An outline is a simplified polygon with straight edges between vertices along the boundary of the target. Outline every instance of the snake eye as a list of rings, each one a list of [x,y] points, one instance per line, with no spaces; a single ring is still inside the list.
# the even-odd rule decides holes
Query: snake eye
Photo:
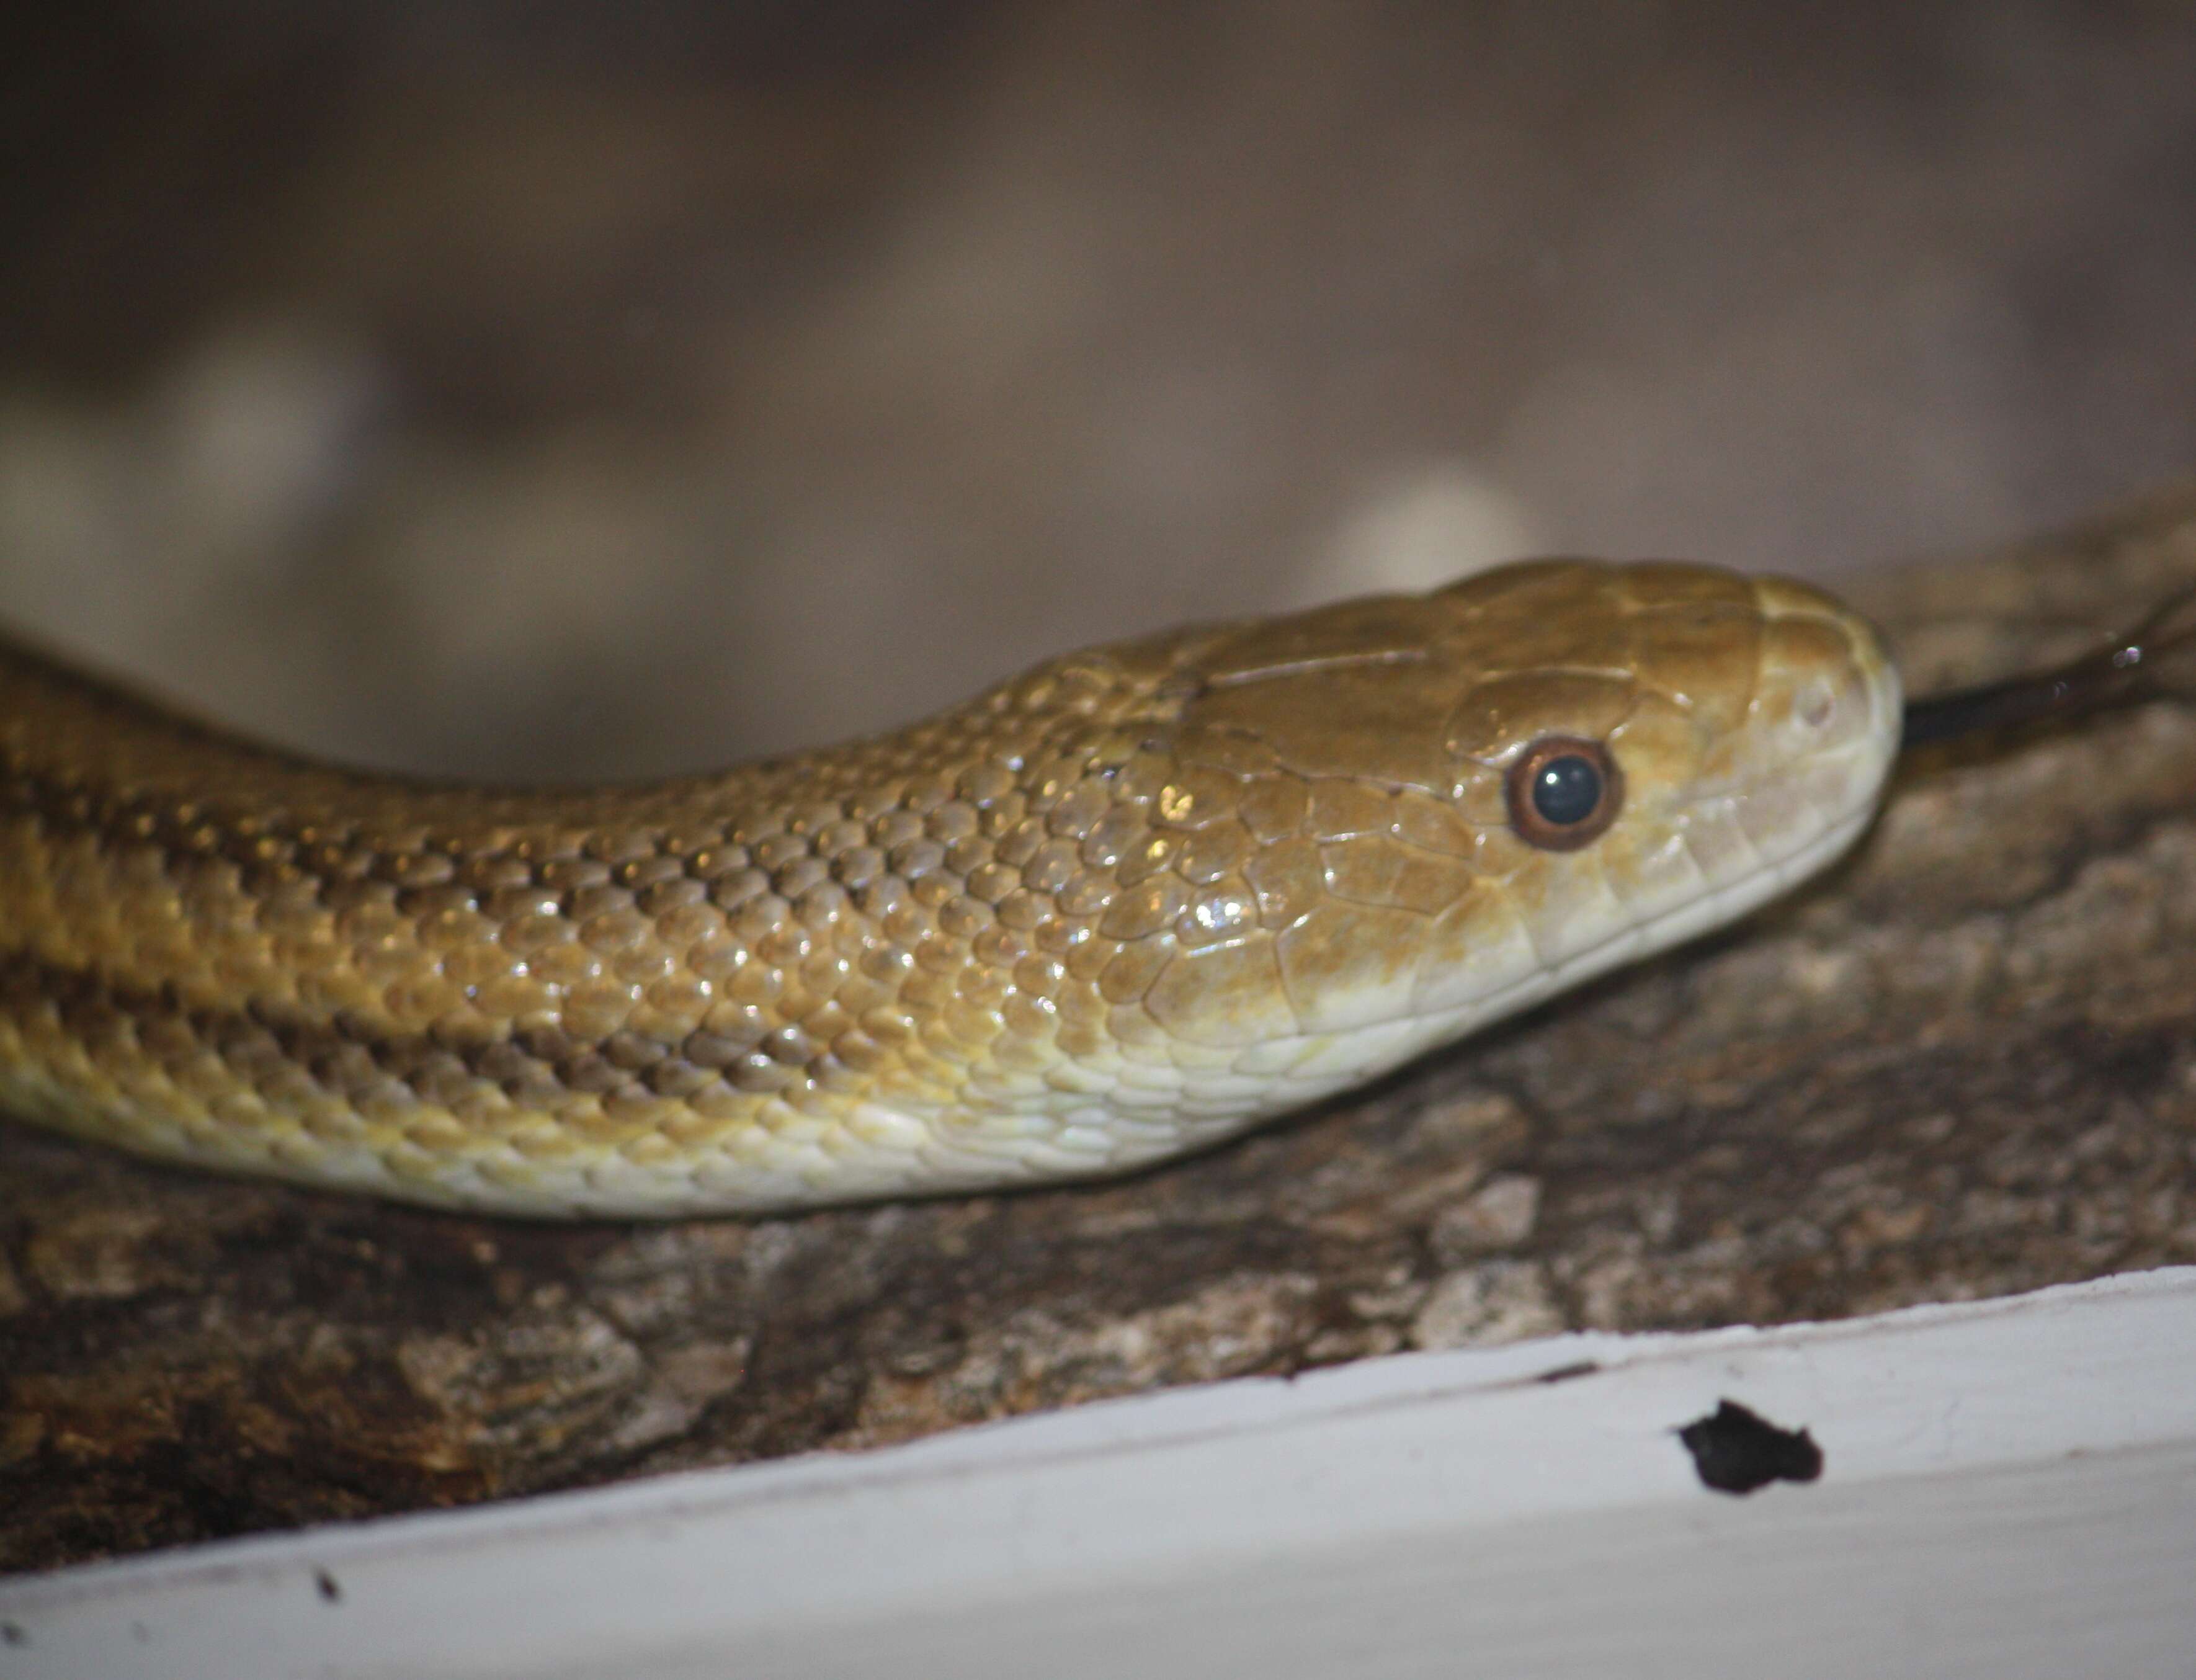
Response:
[[[1562,852],[1581,848],[1604,833],[1614,820],[1622,803],[1623,778],[1617,765],[1601,743],[1577,738],[1556,736],[1536,741],[1509,771],[1505,792],[1512,826],[1522,839],[1539,849]]]

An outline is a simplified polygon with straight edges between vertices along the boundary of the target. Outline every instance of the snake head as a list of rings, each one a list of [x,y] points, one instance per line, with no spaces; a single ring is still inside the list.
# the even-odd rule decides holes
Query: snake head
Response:
[[[1900,692],[1893,666],[1872,626],[1824,593],[1796,583],[1679,563],[1609,564],[1563,559],[1506,566],[1422,597],[1373,598],[1241,627],[1195,649],[1193,691],[1169,745],[1186,778],[1205,772],[1206,827],[1240,832],[1245,909],[1205,946],[1184,936],[1145,1002],[1170,1031],[1192,1040],[1264,1047],[1264,1059],[1323,1084],[1354,1079],[1615,966],[1733,919],[1822,867],[1866,827],[1898,749]]]

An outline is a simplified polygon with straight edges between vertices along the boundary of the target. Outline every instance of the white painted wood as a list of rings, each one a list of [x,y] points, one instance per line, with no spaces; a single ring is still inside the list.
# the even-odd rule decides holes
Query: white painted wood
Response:
[[[1688,1675],[2189,1676],[2196,1673],[2196,1270],[2182,1269],[1850,1323],[1669,1337],[1567,1337],[1509,1348],[1373,1360],[1295,1381],[1220,1384],[962,1432],[894,1450],[671,1477],[613,1490],[220,1545],[0,1584],[1,1677],[138,1677],[836,1676],[1141,1676]],[[1783,1425],[1810,1427],[1828,1458],[1822,1480],[1734,1498],[1705,1491],[1672,1431],[1729,1396]],[[1587,1360],[1597,1371],[1551,1384],[1536,1375]]]

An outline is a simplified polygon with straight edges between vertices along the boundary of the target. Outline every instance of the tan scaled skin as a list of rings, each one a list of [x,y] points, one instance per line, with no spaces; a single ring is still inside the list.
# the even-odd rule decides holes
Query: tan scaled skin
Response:
[[[1059,658],[933,719],[865,741],[660,785],[500,792],[347,772],[248,746],[21,653],[0,651],[0,1108],[149,1155],[505,1214],[648,1215],[750,1210],[1112,1174],[1201,1145],[1379,1071],[1606,968],[1731,919],[1827,863],[1865,827],[1898,747],[1898,683],[1868,625],[1812,588],[1694,566],[1561,561],[1504,568],[1423,597],[1372,598],[1270,620],[1193,628]],[[1594,742],[1620,770],[1623,794],[1604,833],[1570,851],[1532,845],[1513,823],[1505,776],[1537,742]]]

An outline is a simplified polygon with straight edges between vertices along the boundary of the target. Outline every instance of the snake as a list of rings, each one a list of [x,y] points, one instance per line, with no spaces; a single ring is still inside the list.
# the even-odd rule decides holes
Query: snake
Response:
[[[571,788],[481,787],[343,768],[247,741],[26,646],[0,641],[0,1111],[149,1158],[485,1215],[631,1218],[758,1213],[1111,1176],[1199,1149],[1379,1075],[1613,969],[1729,923],[1824,869],[1870,824],[1907,733],[2003,724],[2044,678],[1916,712],[1879,632],[1815,586],[1688,563],[1546,560],[1506,565],[1435,590],[1179,629],[1059,656],[928,719],[869,738],[668,781]],[[2123,669],[2130,643],[2079,672]]]

